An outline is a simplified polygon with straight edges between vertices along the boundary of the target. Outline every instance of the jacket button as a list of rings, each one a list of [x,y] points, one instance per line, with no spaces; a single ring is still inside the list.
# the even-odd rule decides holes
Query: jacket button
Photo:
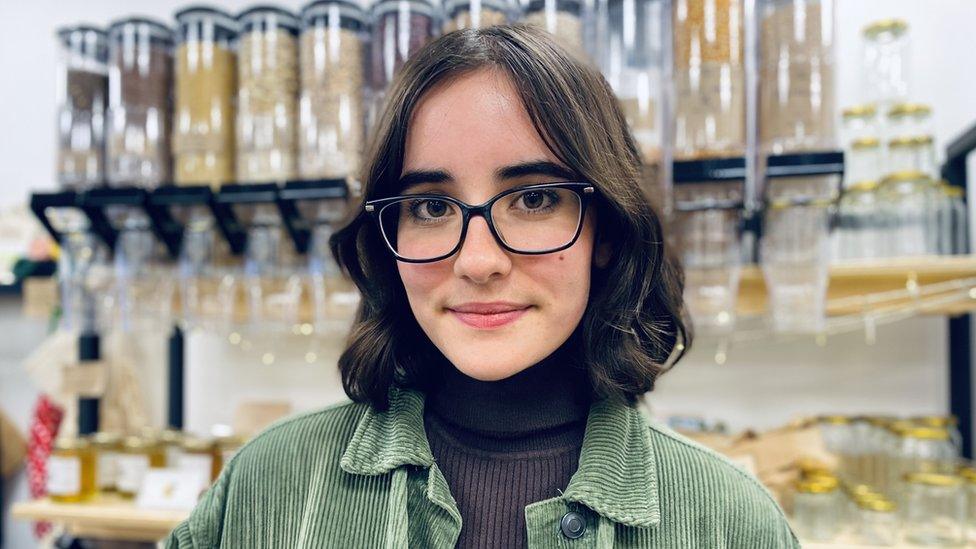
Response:
[[[560,528],[564,536],[570,539],[576,539],[582,536],[585,531],[585,522],[584,518],[581,514],[574,511],[570,511],[563,516],[560,522]]]

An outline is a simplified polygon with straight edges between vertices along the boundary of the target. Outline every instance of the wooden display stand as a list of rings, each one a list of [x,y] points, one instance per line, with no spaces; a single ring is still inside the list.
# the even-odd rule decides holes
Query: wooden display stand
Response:
[[[110,496],[99,496],[92,500],[82,503],[58,503],[45,499],[15,504],[12,509],[12,516],[17,519],[43,521],[47,521],[64,526],[70,534],[84,538],[117,541],[146,542],[156,542],[166,537],[171,530],[188,517],[189,512],[140,509],[136,507],[132,501]]]

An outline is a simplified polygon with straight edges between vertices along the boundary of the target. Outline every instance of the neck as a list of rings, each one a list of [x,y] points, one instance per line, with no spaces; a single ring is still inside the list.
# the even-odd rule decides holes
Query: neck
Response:
[[[580,422],[587,417],[592,396],[586,370],[566,351],[564,346],[542,361],[505,379],[494,381],[483,381],[467,376],[447,360],[443,360],[440,367],[441,383],[426,400],[431,411],[443,421],[468,431],[498,437],[516,437],[548,430]]]

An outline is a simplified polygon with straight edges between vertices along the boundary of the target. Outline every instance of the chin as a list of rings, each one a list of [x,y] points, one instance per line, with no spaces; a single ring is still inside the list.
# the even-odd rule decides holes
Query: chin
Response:
[[[451,361],[458,370],[469,377],[482,381],[498,381],[510,377],[532,365],[530,364],[516,364],[505,361],[480,362],[458,361]],[[496,355],[485,353],[484,357],[491,357]]]

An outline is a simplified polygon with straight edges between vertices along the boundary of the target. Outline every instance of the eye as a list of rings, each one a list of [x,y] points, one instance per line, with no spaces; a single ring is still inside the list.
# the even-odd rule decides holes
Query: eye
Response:
[[[558,204],[560,200],[558,193],[547,190],[531,190],[519,194],[514,201],[514,205],[516,208],[531,212],[536,212],[549,210]]]
[[[449,214],[451,209],[449,205],[446,201],[434,199],[419,199],[410,202],[410,210],[413,216],[422,219],[435,219],[443,217]]]

